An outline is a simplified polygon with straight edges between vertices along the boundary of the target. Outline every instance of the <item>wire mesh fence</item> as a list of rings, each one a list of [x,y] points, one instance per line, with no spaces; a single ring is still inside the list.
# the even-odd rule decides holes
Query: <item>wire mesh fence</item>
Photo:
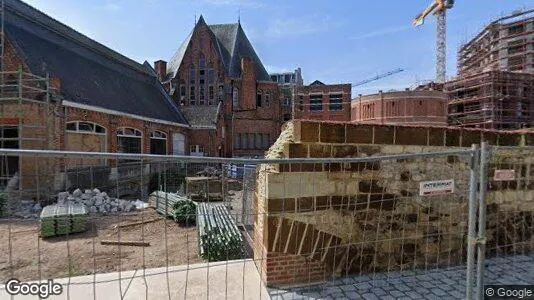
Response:
[[[23,165],[1,194],[0,244],[0,278],[5,282],[13,277],[21,281],[45,281],[51,278],[62,283],[66,298],[122,298],[135,293],[149,299],[167,298],[254,299],[296,297],[328,297],[357,298],[369,293],[378,297],[414,293],[425,296],[425,291],[435,293],[436,288],[446,297],[464,298],[465,283],[474,281],[475,251],[471,242],[481,230],[475,228],[477,198],[484,189],[477,190],[479,179],[478,150],[474,149],[406,154],[385,154],[362,157],[278,159],[239,159],[2,149],[0,153],[5,157],[18,156]],[[512,150],[495,149],[489,166],[489,174],[505,169],[514,169],[514,180],[489,181],[487,219],[487,257],[529,253],[532,216],[526,200],[531,199],[530,150],[515,150],[516,155],[495,153]],[[87,214],[56,213],[71,203],[83,207]],[[40,218],[42,207],[55,208],[56,217]],[[105,160],[105,165],[89,166],[81,163],[89,159]],[[515,189],[512,198],[500,199],[511,189]],[[358,146],[359,153],[365,153],[370,146]],[[336,151],[350,151],[341,145]]]

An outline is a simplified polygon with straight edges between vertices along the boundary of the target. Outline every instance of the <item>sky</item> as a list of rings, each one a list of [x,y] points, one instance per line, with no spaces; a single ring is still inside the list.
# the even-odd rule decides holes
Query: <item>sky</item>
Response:
[[[423,10],[432,1],[428,0],[394,1],[390,0],[338,0],[320,1],[314,0],[270,1],[250,0],[60,0],[23,0],[31,5],[80,32],[122,54],[141,63],[146,60],[151,63],[160,59],[168,61],[193,28],[196,19],[202,14],[208,24],[236,23],[239,17],[244,30],[260,58],[269,72],[291,71],[300,66],[305,84],[318,80],[327,83],[354,83],[402,67],[402,72],[353,89],[353,95],[375,93],[379,90],[403,89],[434,78],[435,70],[435,17],[429,16],[424,25],[416,28],[411,25],[412,18]],[[517,9],[532,8],[531,0],[457,0],[447,16],[447,77],[453,77],[456,72],[456,52],[459,46],[467,41],[492,20]]]

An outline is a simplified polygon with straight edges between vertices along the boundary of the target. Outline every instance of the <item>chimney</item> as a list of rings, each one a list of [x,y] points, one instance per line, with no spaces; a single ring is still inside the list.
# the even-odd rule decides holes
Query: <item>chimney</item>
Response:
[[[159,80],[162,81],[163,79],[166,75],[167,66],[167,62],[162,60],[159,60],[154,62],[154,68]]]

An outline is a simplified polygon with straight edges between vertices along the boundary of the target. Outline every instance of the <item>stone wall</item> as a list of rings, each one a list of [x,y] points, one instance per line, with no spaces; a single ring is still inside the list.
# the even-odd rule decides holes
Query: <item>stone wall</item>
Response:
[[[263,165],[259,168],[255,205],[254,257],[268,286],[292,285],[322,281],[334,276],[350,274],[456,265],[465,262],[466,237],[467,231],[470,157],[466,156],[449,155],[429,158],[413,158],[361,163],[340,163]],[[368,157],[404,153],[433,152],[460,149],[485,140],[495,145],[534,145],[533,134],[516,134],[492,131],[463,130],[452,128],[429,128],[298,121],[286,125],[281,136],[266,155],[270,158]],[[515,185],[508,183],[491,183],[487,198],[491,206],[488,222],[488,242],[497,252],[500,246],[495,237],[502,237],[506,225],[490,225],[496,222],[497,213],[509,209],[506,220],[513,223],[520,217],[526,220],[534,208],[532,196],[534,184]],[[455,179],[455,190],[453,194],[429,197],[419,197],[419,182],[443,179]],[[530,152],[517,154],[514,166],[519,169],[515,172],[525,177],[534,150]],[[515,243],[520,242],[523,250],[531,241],[526,232],[531,224],[525,221],[520,230],[514,231]],[[494,163],[490,167],[490,174],[497,168],[508,168],[502,155],[497,157],[501,164]],[[525,200],[518,206],[517,199]]]

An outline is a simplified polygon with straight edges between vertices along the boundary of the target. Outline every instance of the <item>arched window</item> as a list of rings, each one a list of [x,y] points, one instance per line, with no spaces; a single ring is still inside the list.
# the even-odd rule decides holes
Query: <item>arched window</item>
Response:
[[[66,125],[66,131],[71,132],[86,133],[101,134],[105,135],[106,133],[106,129],[102,126],[99,125],[95,123],[82,121],[71,121],[73,122],[68,122]]]
[[[117,152],[126,153],[142,153],[142,134],[140,130],[133,128],[124,127],[117,130]]]
[[[156,154],[163,155],[167,154],[167,135],[165,132],[159,131],[152,131],[150,135],[150,153],[152,154]]]
[[[65,143],[65,150],[70,151],[95,152],[107,152],[107,145],[106,128],[96,123],[84,121],[72,121],[67,123],[66,122]],[[67,159],[66,163],[68,167],[74,167],[87,166],[102,165],[106,165],[106,160],[101,158],[79,157],[71,157]]]
[[[260,89],[257,90],[256,105],[258,107],[262,107],[262,90]]]

